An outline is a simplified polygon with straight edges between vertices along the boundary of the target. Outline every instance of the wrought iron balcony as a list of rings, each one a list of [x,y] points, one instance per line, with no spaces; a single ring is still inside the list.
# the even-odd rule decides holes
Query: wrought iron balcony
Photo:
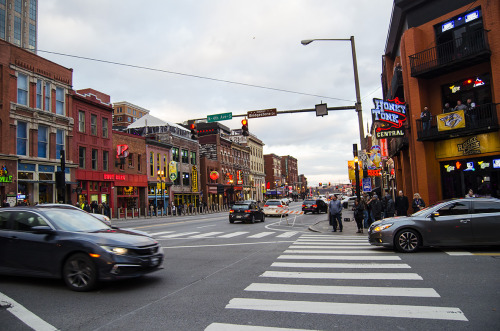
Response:
[[[467,111],[465,111],[465,127],[451,130],[438,131],[437,122],[437,118],[434,114],[431,119],[431,124],[429,130],[423,130],[422,120],[418,119],[416,125],[418,141],[434,141],[469,135],[474,134],[485,133],[499,130],[499,125],[496,108],[497,104],[486,104],[484,105],[476,106],[473,113],[477,116],[473,119],[467,115]]]
[[[479,30],[471,33],[466,34],[461,37],[415,54],[410,56],[411,76],[421,78],[432,78],[459,69],[487,61],[491,54],[489,47],[485,30]]]

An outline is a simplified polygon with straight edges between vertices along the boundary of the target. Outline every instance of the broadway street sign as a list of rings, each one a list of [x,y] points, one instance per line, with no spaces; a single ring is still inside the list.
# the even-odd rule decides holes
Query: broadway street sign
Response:
[[[230,113],[225,113],[212,115],[208,115],[207,118],[207,123],[214,122],[233,119],[232,118],[232,112],[228,112]]]

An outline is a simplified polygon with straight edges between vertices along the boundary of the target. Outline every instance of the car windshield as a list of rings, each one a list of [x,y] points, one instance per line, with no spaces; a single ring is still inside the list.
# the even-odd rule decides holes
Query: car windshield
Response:
[[[281,201],[275,200],[269,200],[265,203],[268,205],[281,205],[282,203]]]
[[[64,231],[75,232],[93,232],[101,230],[107,230],[111,228],[96,218],[86,213],[82,212],[78,210],[68,209],[48,209],[43,211],[47,216],[52,224],[57,228]]]
[[[250,204],[236,204],[232,206],[232,209],[235,210],[246,210],[250,208],[249,205]]]

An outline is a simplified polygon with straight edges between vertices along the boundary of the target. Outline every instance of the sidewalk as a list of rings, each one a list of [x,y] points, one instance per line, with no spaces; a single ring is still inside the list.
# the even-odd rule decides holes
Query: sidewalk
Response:
[[[333,228],[329,223],[328,214],[325,215],[325,220],[317,222],[316,224],[309,226],[309,230],[315,232],[328,234],[335,235],[352,235],[367,236],[367,229],[364,229],[364,233],[356,233],[357,229],[356,223],[354,219],[354,212],[351,210],[343,209],[342,215],[343,225],[343,231],[340,233],[338,228],[336,232],[332,232]],[[345,221],[346,218],[349,218],[351,220],[349,222]]]

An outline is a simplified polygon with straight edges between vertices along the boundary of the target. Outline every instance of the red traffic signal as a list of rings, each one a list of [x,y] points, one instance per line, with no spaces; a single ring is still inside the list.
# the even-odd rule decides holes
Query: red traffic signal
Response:
[[[198,139],[196,124],[195,123],[191,123],[190,126],[191,135],[191,139],[196,140]]]
[[[247,136],[249,135],[248,126],[248,121],[246,118],[241,121],[242,125],[242,134],[243,136]]]

